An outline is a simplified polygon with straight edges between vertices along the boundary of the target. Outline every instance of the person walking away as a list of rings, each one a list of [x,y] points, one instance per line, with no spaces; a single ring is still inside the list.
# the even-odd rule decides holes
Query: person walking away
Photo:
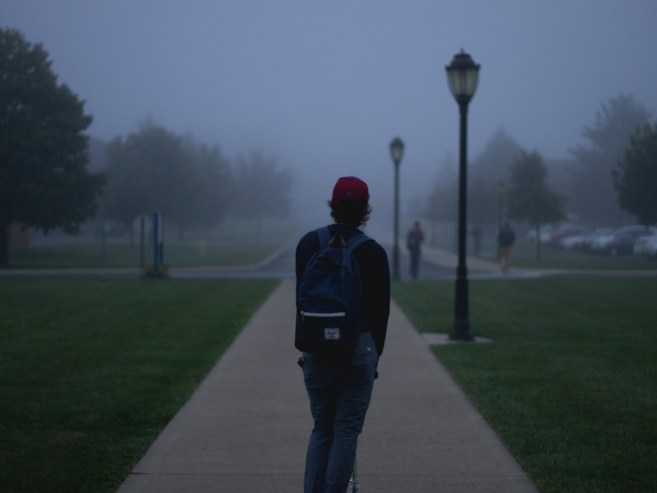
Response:
[[[511,258],[512,246],[515,240],[515,233],[511,228],[507,220],[498,235],[498,242],[500,249],[500,262],[502,271],[506,271],[510,269],[511,265]]]
[[[299,295],[306,287],[306,271],[317,264],[319,256],[328,251],[342,258],[335,250],[339,247],[349,249],[360,241],[366,240],[354,248],[352,253],[360,275],[362,316],[359,339],[354,350],[339,355],[319,351],[302,353],[299,363],[302,368],[314,424],[307,449],[304,482],[304,493],[346,493],[356,456],[357,439],[362,430],[366,413],[369,406],[379,358],[383,351],[390,308],[390,277],[388,259],[385,251],[378,243],[364,236],[358,228],[366,223],[371,212],[368,187],[361,179],[350,176],[340,178],[335,185],[329,205],[335,223],[308,233],[300,240],[296,250],[297,316],[305,316],[313,323],[320,323],[329,316],[345,315],[340,313],[315,314],[316,318],[312,320],[311,313],[301,312]],[[340,338],[340,328],[323,328],[324,339]],[[320,237],[332,247],[322,244]]]
[[[472,235],[474,246],[474,250],[475,256],[480,257],[482,237],[483,232],[482,231],[482,227],[476,224],[472,229],[471,233]]]
[[[410,274],[413,279],[417,279],[419,271],[419,264],[421,252],[421,244],[425,238],[422,230],[421,230],[419,221],[415,221],[413,228],[409,232],[407,236],[407,248],[409,251],[411,259],[410,268]]]

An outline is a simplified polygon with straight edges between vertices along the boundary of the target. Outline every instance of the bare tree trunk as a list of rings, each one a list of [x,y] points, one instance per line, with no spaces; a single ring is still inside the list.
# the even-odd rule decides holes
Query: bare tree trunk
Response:
[[[541,261],[541,244],[540,231],[540,227],[537,223],[536,228],[536,236],[537,242],[536,259],[537,261]]]
[[[9,238],[9,224],[0,225],[0,267],[8,267]]]

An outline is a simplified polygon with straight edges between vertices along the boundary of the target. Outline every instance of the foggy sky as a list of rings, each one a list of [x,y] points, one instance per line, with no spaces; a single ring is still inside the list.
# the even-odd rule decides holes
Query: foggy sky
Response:
[[[147,115],[176,133],[191,131],[199,141],[219,144],[228,157],[257,148],[279,156],[279,163],[296,169],[295,208],[306,201],[323,211],[336,177],[355,174],[370,184],[373,206],[390,207],[393,171],[387,144],[397,135],[407,146],[401,166],[402,201],[427,192],[447,151],[458,157],[458,109],[447,87],[444,67],[462,47],[481,65],[480,84],[469,111],[469,157],[473,159],[500,125],[526,149],[537,149],[546,159],[568,157],[568,149],[582,142],[581,127],[592,124],[600,104],[621,92],[632,95],[651,110],[657,109],[657,3],[651,0],[605,1],[491,1],[281,0],[126,1],[4,0],[0,5],[0,26],[20,28],[31,43],[42,42],[54,61],[53,70],[86,102],[85,110],[95,118],[89,133],[105,140],[132,132]]]

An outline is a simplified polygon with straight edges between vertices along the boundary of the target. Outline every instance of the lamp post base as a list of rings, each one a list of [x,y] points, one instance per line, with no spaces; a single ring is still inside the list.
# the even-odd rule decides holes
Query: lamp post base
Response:
[[[449,336],[449,340],[456,341],[474,341],[474,337],[470,329],[470,325],[469,320],[454,320],[452,330]]]

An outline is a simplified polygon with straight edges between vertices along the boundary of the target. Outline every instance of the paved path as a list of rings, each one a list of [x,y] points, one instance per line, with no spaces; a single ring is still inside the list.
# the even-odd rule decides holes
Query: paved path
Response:
[[[172,267],[169,272],[172,278],[234,278],[238,279],[265,278],[285,279],[295,277],[294,259],[296,240],[269,255],[261,261],[251,265],[214,267]],[[519,279],[549,277],[586,279],[617,278],[657,278],[657,269],[642,270],[545,269],[512,267],[509,272],[501,273],[499,263],[477,257],[467,257],[468,275],[469,279]],[[135,268],[113,269],[0,269],[0,279],[13,277],[30,278],[90,278],[113,279],[136,279],[142,270]],[[419,275],[419,279],[454,279],[456,271],[457,255],[442,249],[423,246]],[[392,259],[392,233],[382,228],[372,228],[368,226],[365,232],[387,248],[389,259]],[[409,256],[405,246],[404,239],[400,237],[400,273],[403,281],[409,279]]]
[[[294,316],[294,281],[286,279],[261,308],[186,404],[166,428],[118,491],[122,493],[214,492],[249,493],[257,492],[286,493],[302,491],[305,450],[312,425],[307,397],[296,361],[299,354],[292,345]],[[358,457],[362,492],[483,492],[494,493],[537,492],[535,487],[433,355],[426,344],[397,307],[393,305],[386,348],[379,367],[381,378],[376,381],[372,402],[359,443]]]

